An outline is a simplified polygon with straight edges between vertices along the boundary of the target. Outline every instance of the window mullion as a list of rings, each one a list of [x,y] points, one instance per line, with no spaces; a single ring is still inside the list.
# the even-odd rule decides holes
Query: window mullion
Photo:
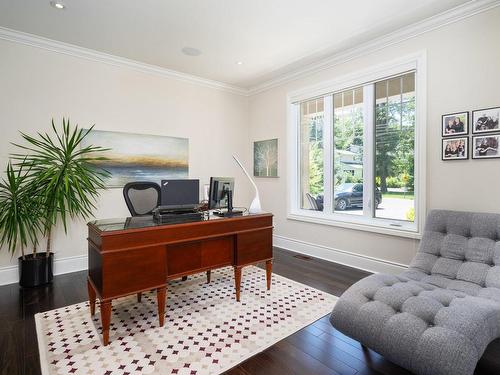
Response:
[[[363,216],[370,218],[374,217],[375,204],[373,204],[374,192],[374,185],[375,152],[374,147],[375,141],[374,137],[375,133],[375,95],[374,84],[368,84],[363,87],[363,119],[364,123],[363,142]]]
[[[333,95],[328,95],[324,97],[324,116],[323,139],[323,161],[324,185],[323,212],[328,213],[334,212],[332,203],[333,199],[333,177],[334,179],[333,166],[334,165],[333,156]]]

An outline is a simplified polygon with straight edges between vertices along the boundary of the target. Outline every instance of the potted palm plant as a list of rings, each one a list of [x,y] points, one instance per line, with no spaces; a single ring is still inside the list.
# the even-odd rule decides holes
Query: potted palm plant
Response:
[[[46,257],[41,258],[37,256],[36,252],[37,236],[40,232],[42,228],[39,213],[39,203],[36,199],[33,185],[27,183],[29,176],[29,170],[26,170],[26,164],[21,164],[16,170],[9,160],[5,176],[0,183],[0,225],[1,231],[0,242],[0,246],[6,245],[9,251],[14,254],[20,246],[21,254],[19,258],[20,269],[20,284],[26,286],[37,284],[42,280],[46,279],[46,273],[53,271],[49,269]],[[30,254],[26,254],[25,250],[29,245],[33,245],[33,252]]]
[[[36,253],[37,235],[37,230],[34,231],[34,238],[30,239],[34,246],[33,258],[45,260],[41,261],[41,267],[45,267],[44,278],[39,278],[31,283],[25,283],[21,280],[21,286],[34,286],[50,282],[53,276],[52,230],[58,223],[62,223],[66,233],[69,220],[79,218],[87,218],[91,215],[100,191],[105,188],[104,180],[110,175],[108,171],[93,167],[92,162],[105,159],[101,157],[94,157],[93,153],[108,150],[98,146],[81,146],[83,140],[92,129],[71,128],[69,119],[63,118],[62,130],[58,130],[56,126],[52,120],[52,134],[40,133],[36,136],[20,133],[27,144],[14,144],[28,154],[15,153],[11,156],[16,162],[13,167],[9,163],[12,173],[17,167],[17,174],[24,176],[18,183],[21,188],[29,191],[32,207],[36,207],[37,226],[33,227],[40,229],[39,233],[47,238],[45,254]],[[25,258],[20,256],[20,276],[25,275],[30,270],[25,267]],[[0,221],[0,231],[4,234],[10,229]]]

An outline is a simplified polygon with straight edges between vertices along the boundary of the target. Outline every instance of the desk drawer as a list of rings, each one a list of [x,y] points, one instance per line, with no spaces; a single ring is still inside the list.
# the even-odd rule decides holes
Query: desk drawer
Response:
[[[263,229],[237,234],[236,257],[236,265],[243,265],[253,263],[272,258],[272,229]]]
[[[117,251],[104,253],[102,257],[102,286],[101,297],[106,298],[133,293],[142,290],[164,284],[166,280],[165,254],[165,250],[164,246],[152,246],[147,248],[123,251]]]
[[[232,235],[225,237],[207,240],[170,245],[167,245],[167,268],[169,277],[180,274],[193,273],[208,269],[212,266],[232,265],[234,253],[233,248],[234,239]]]

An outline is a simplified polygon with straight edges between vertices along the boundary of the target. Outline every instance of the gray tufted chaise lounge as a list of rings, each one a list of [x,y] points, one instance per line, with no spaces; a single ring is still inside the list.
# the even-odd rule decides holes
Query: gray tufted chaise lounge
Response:
[[[429,214],[420,247],[408,270],[397,276],[382,274],[375,274],[359,281],[345,292],[334,307],[330,320],[334,327],[378,352],[393,362],[418,374],[472,374],[478,361],[489,343],[500,335],[500,215],[490,214],[434,210]]]

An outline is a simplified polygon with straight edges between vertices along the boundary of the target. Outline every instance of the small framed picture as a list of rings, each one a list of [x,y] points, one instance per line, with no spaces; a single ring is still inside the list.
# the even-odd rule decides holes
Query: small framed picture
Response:
[[[499,123],[500,111],[500,107],[496,107],[494,108],[490,108],[472,111],[472,124],[473,122],[472,133],[475,134],[485,133],[492,132],[496,132],[500,131]]]
[[[464,160],[469,158],[468,141],[469,141],[468,137],[461,137],[457,138],[448,138],[442,139],[442,161],[455,160]]]
[[[451,114],[447,114],[442,116],[442,136],[445,137],[450,136],[467,135],[469,131],[469,112],[469,111]]]
[[[475,136],[472,137],[472,148],[473,146],[472,154],[472,158],[476,159],[499,158],[500,156],[499,152],[500,134],[495,135]]]

